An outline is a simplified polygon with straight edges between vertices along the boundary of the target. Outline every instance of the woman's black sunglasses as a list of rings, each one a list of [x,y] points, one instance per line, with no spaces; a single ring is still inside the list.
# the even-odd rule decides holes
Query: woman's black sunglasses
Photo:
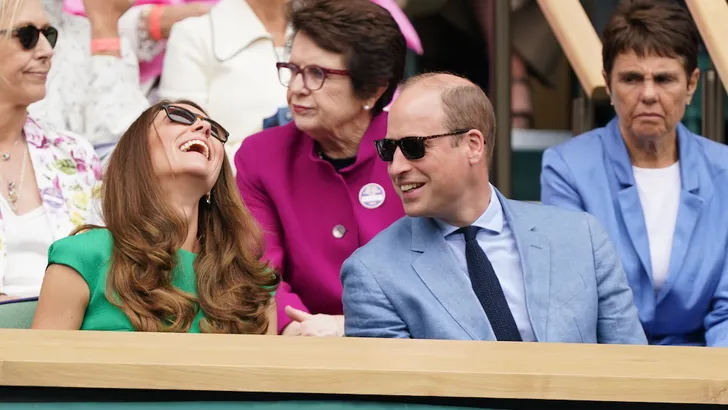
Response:
[[[392,162],[398,146],[405,158],[409,160],[415,160],[423,158],[426,152],[426,141],[431,139],[462,134],[467,132],[471,129],[462,129],[455,131],[442,134],[419,137],[404,137],[398,140],[388,139],[379,139],[374,141],[379,157],[386,162]]]
[[[17,37],[22,47],[26,50],[34,49],[37,45],[41,33],[45,36],[52,48],[54,48],[58,39],[58,32],[56,28],[50,26],[40,29],[33,25],[29,25],[12,30],[13,37]],[[0,35],[7,33],[7,30],[0,30]]]
[[[211,119],[200,115],[178,106],[168,104],[164,104],[162,107],[167,115],[168,119],[176,123],[187,125],[192,125],[199,119],[208,122],[211,126],[211,135],[223,143],[227,142],[229,135],[228,131],[218,123]]]

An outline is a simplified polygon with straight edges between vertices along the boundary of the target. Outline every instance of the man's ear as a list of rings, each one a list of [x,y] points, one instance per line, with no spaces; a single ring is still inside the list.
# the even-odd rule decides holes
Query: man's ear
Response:
[[[474,165],[478,163],[485,157],[487,152],[486,145],[483,134],[479,130],[471,129],[463,136],[464,142],[467,143],[468,149],[468,157],[470,165]]]

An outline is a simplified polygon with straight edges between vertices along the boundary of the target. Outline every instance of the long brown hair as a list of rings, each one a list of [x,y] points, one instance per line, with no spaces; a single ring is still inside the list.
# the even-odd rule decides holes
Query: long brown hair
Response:
[[[262,261],[263,247],[259,228],[240,198],[227,157],[223,158],[222,170],[211,192],[211,204],[201,197],[199,206],[198,233],[201,249],[194,265],[197,287],[197,298],[174,287],[171,283],[179,249],[187,236],[186,220],[164,198],[160,184],[155,175],[149,150],[149,139],[156,116],[169,101],[163,101],[145,110],[120,139],[109,161],[102,190],[104,219],[114,243],[107,285],[107,298],[123,311],[138,331],[154,331],[187,332],[190,328],[199,307],[206,317],[200,324],[202,332],[264,334],[269,326],[266,314],[270,304],[270,294],[277,286],[279,279]],[[193,106],[205,112],[192,101],[181,100],[174,103]]]

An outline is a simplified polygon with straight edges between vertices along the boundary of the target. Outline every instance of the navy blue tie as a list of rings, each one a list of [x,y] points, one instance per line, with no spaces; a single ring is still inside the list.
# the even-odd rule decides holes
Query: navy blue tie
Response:
[[[476,240],[476,236],[480,228],[475,226],[467,226],[456,231],[464,235],[466,244],[466,258],[468,271],[473,289],[485,312],[498,341],[523,341],[509,307],[500,283],[491,263],[485,253]]]

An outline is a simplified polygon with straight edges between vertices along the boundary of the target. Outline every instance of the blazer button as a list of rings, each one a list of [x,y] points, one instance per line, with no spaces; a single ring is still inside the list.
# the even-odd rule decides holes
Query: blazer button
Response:
[[[342,225],[339,224],[334,227],[332,231],[333,236],[337,239],[341,239],[346,233],[346,228]]]

